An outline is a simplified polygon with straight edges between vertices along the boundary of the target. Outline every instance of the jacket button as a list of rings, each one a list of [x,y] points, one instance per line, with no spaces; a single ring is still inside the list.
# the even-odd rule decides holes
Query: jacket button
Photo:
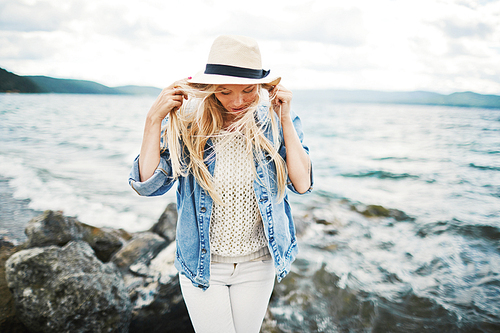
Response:
[[[206,207],[202,207],[201,210],[202,213],[206,212]]]
[[[208,251],[204,248],[201,250],[202,254],[206,254],[207,252]]]

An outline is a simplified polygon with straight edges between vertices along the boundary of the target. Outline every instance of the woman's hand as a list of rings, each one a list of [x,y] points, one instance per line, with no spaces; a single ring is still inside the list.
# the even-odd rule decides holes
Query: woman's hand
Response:
[[[182,91],[179,87],[179,85],[187,80],[183,79],[175,82],[169,86],[163,89],[153,104],[148,113],[147,117],[150,121],[154,122],[158,121],[160,122],[171,112],[175,112],[182,106],[184,99],[188,99],[187,94]]]
[[[139,159],[139,169],[141,181],[145,181],[153,175],[160,161],[160,149],[161,123],[167,115],[178,110],[182,106],[184,99],[188,99],[188,95],[178,88],[185,80],[181,80],[175,82],[167,88],[163,89],[155,101],[147,114]]]
[[[279,84],[269,90],[270,95],[271,99],[274,96],[272,100],[273,109],[281,120],[290,116],[291,103],[292,97],[292,92],[283,86]]]
[[[272,98],[272,103],[274,110],[280,119],[282,127],[284,141],[286,148],[286,163],[289,178],[296,190],[300,193],[305,193],[311,186],[310,170],[311,166],[309,156],[303,148],[294,126],[290,113],[291,108],[292,92],[280,85],[269,88],[270,97]]]

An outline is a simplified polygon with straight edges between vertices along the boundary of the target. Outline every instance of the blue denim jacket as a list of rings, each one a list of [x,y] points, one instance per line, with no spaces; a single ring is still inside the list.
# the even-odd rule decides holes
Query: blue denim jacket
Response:
[[[210,272],[210,249],[209,232],[213,200],[207,192],[196,181],[193,175],[189,174],[185,177],[179,177],[176,196],[177,200],[178,219],[176,233],[176,252],[175,267],[189,278],[195,286],[205,289],[209,288]],[[277,274],[278,282],[286,276],[297,253],[297,243],[293,221],[287,195],[284,200],[278,201],[274,163],[269,163],[270,156],[260,156],[255,162],[257,178],[254,182],[254,188],[259,208],[263,221],[265,234],[268,240],[268,247],[274,262]],[[160,162],[152,177],[140,183],[138,156],[135,160],[130,174],[129,183],[139,195],[150,196],[162,195],[172,187],[175,181],[172,175],[170,160],[170,154],[168,149],[161,154]],[[213,176],[216,156],[214,155],[212,142],[209,138],[205,152],[205,161],[209,171]],[[293,124],[302,143],[303,137],[301,120],[292,112]],[[258,120],[266,116],[268,106],[262,105],[258,108],[257,115]],[[265,126],[264,131],[267,138],[272,141],[270,126]],[[282,144],[279,153],[286,160],[286,148]],[[288,188],[294,192],[298,193],[289,180]],[[306,193],[312,191],[312,167],[311,170],[311,187]],[[308,152],[308,148],[303,144],[304,149]]]

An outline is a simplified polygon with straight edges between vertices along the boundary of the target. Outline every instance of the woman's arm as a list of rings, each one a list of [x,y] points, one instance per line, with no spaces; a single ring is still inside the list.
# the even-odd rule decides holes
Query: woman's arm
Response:
[[[288,171],[288,176],[294,187],[299,193],[305,193],[310,188],[311,183],[310,179],[311,165],[309,156],[304,149],[296,132],[290,113],[291,108],[292,92],[280,85],[276,85],[270,92],[271,96],[275,94],[276,95],[273,101],[273,106],[281,121],[283,132],[284,142],[286,149],[286,163]]]
[[[148,113],[146,118],[139,160],[139,169],[141,181],[145,181],[153,175],[160,161],[160,150],[161,124],[164,118],[171,112],[178,110],[183,105],[183,100],[188,98],[184,92],[176,87],[177,82],[162,90],[162,91],[153,104]]]

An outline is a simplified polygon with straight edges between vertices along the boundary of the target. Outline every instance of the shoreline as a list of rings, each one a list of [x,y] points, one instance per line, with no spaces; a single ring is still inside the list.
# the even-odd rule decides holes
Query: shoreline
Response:
[[[18,199],[14,197],[14,189],[9,185],[10,178],[0,175],[0,237],[1,237],[17,245],[21,244],[27,240],[27,238],[24,231],[27,223],[33,218],[44,212],[29,208],[30,199]]]

